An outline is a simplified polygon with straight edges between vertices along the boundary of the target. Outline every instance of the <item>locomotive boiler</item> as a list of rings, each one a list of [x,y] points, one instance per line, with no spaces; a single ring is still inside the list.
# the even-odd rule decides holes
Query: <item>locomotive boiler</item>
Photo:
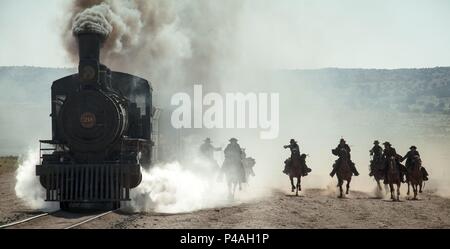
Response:
[[[148,167],[151,163],[153,142],[151,140],[153,105],[152,107],[152,88],[147,80],[133,75],[112,71],[100,62],[100,50],[105,38],[100,34],[93,32],[81,32],[76,34],[79,51],[79,64],[78,73],[54,81],[51,90],[51,108],[52,140],[40,140],[40,150],[41,158],[40,165],[36,165],[36,173],[39,177],[42,185],[46,190],[46,201],[52,201],[59,202],[61,209],[68,209],[76,204],[91,203],[103,203],[114,208],[119,208],[121,201],[130,201],[130,189],[137,187],[142,180],[141,167]]]

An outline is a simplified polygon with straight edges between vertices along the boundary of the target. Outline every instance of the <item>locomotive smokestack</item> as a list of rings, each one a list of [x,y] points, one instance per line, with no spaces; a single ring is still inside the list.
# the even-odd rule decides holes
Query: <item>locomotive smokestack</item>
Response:
[[[106,39],[112,31],[113,28],[108,19],[110,15],[110,11],[108,6],[104,4],[100,4],[92,7],[83,11],[75,16],[73,23],[72,29],[74,36],[76,36],[78,40],[80,61],[86,59],[99,61],[100,51],[101,45]]]
[[[104,38],[100,35],[96,33],[90,33],[84,32],[86,33],[81,33],[77,34],[78,45],[79,51],[79,55],[80,63],[85,60],[94,60],[99,62],[100,60],[100,52],[101,46],[104,40]]]
[[[85,10],[75,16],[72,29],[74,36],[76,36],[78,40],[79,54],[79,74],[82,86],[94,86],[100,83],[100,74],[106,70],[99,70],[105,67],[100,65],[100,50],[102,44],[112,31],[113,28],[107,19],[110,18],[110,10],[108,6],[104,4],[100,4]]]

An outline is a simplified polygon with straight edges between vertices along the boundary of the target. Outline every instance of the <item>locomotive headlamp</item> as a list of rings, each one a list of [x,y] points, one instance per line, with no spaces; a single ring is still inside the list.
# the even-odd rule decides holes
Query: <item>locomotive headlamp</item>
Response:
[[[88,65],[82,67],[80,73],[80,77],[82,81],[90,81],[94,80],[96,76],[96,72],[95,70],[92,66]]]
[[[81,60],[79,66],[79,78],[82,85],[82,86],[91,85],[95,85],[99,83],[99,68],[100,66],[98,62],[94,60],[90,60],[86,59],[88,60]]]

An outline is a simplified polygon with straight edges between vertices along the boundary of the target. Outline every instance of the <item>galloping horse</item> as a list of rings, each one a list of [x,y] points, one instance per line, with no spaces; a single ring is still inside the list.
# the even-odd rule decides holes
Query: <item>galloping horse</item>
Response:
[[[289,168],[288,173],[290,180],[292,188],[291,192],[296,192],[296,196],[298,196],[298,192],[301,191],[301,178],[303,175],[303,167],[305,162],[301,159],[299,155],[294,155],[291,159],[291,164]],[[295,186],[294,183],[294,178],[297,178],[297,183]]]
[[[252,157],[247,157],[242,160],[242,162],[245,172],[245,178],[247,183],[248,181],[250,176],[253,176],[254,178],[255,174],[253,168],[254,167],[256,163],[255,159],[251,158]]]
[[[407,178],[408,190],[407,195],[410,195],[410,185],[411,183],[414,192],[414,196],[413,200],[417,200],[417,192],[422,193],[423,178],[422,167],[422,162],[420,157],[418,156],[414,156],[411,167],[408,169],[407,174]]]
[[[383,180],[384,180],[385,176],[384,170],[385,166],[385,161],[382,159],[375,160],[373,157],[372,162],[374,165],[373,166],[373,176],[376,182],[377,182],[377,186],[379,191],[382,191],[382,187],[380,181]],[[386,192],[387,194],[387,186],[385,186]]]
[[[342,186],[345,180],[346,182],[347,180],[346,190],[346,194],[349,194],[350,183],[352,178],[352,174],[353,174],[350,166],[349,153],[343,148],[337,152],[339,157],[339,165],[335,166],[338,167],[336,174],[338,181],[338,186],[340,190],[340,193],[339,198],[343,198],[343,190]]]
[[[389,157],[388,160],[387,170],[386,181],[389,185],[391,194],[391,199],[395,201],[399,201],[400,192],[401,180],[401,173],[398,168],[397,165],[397,161],[396,163],[395,157]],[[394,184],[397,185],[397,193],[396,198],[394,195]]]
[[[229,195],[229,199],[234,199],[235,194],[236,192],[236,188],[239,187],[239,190],[242,190],[242,185],[245,181],[245,174],[243,166],[241,160],[225,160],[224,164],[222,168],[224,173],[225,174],[228,187]]]

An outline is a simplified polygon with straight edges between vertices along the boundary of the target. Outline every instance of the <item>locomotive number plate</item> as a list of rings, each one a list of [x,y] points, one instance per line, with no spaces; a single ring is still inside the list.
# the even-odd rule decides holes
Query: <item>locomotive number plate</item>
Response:
[[[80,123],[83,128],[85,128],[89,129],[94,127],[96,123],[96,118],[94,114],[89,112],[86,112],[82,114],[80,118]]]

